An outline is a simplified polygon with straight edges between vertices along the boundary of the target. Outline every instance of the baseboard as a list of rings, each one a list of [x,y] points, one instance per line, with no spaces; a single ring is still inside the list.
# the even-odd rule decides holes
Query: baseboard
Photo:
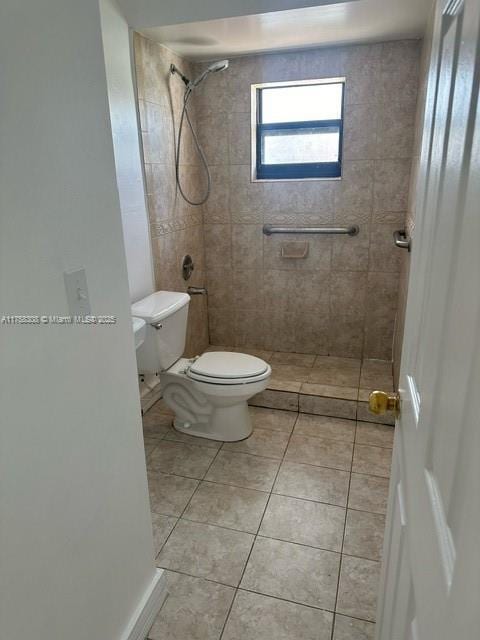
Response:
[[[156,569],[155,575],[151,583],[142,598],[137,609],[132,617],[126,630],[122,636],[121,640],[145,640],[152,625],[167,595],[166,578],[164,571],[161,569]]]

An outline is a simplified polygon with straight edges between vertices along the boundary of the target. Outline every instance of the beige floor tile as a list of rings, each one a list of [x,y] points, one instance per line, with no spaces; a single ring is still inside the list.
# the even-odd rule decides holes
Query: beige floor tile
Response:
[[[307,414],[301,413],[295,425],[294,434],[309,436],[321,437],[329,439],[347,442],[353,442],[355,438],[355,431],[356,425],[355,421],[337,418]]]
[[[373,389],[364,389],[360,387],[358,391],[358,400],[362,402],[367,402],[369,401],[369,397]]]
[[[283,461],[273,489],[274,493],[332,504],[340,506],[346,506],[350,473],[349,472],[303,464]]]
[[[337,386],[315,383],[302,383],[300,393],[308,395],[319,396],[329,398],[343,399],[347,400],[356,401],[358,396],[358,387]]]
[[[369,621],[375,621],[380,566],[379,562],[344,555],[342,558],[337,605],[337,612],[354,617]]]
[[[279,495],[272,494],[258,534],[277,539],[334,551],[341,551],[345,517],[345,509],[341,507]]]
[[[163,414],[153,413],[150,417],[150,411],[144,415],[142,420],[144,437],[151,438],[162,439],[166,434],[172,423],[172,416]]]
[[[276,476],[280,462],[277,460],[259,457],[248,454],[231,452],[223,450],[219,452],[217,457],[206,475],[205,480],[254,489],[266,491],[270,491]]]
[[[311,366],[298,366],[283,364],[272,364],[272,377],[278,380],[287,380],[301,383],[309,381],[313,370]]]
[[[163,400],[159,400],[143,414],[142,418],[144,426],[160,425],[161,426],[169,426],[171,423],[173,415],[173,411],[165,404]]]
[[[290,365],[302,367],[312,367],[314,363],[316,356],[311,354],[288,353],[280,352],[274,352],[271,357],[270,362],[271,365]]]
[[[150,440],[145,439],[144,441],[144,445],[145,457],[148,459],[151,454],[156,446],[157,442],[156,440]]]
[[[168,406],[162,398],[155,403],[155,405],[151,408],[156,410],[160,413],[173,416],[174,415],[174,411]]]
[[[154,513],[152,513],[152,520],[153,536],[155,552],[157,555],[177,522],[177,517],[165,516]]]
[[[223,634],[223,640],[330,640],[332,623],[332,614],[329,612],[311,608],[262,595],[239,590],[237,594]]]
[[[286,433],[291,433],[297,417],[297,412],[285,411],[256,407],[250,407],[249,411],[253,422],[254,428],[260,428],[269,429]]]
[[[335,600],[339,566],[339,554],[296,544],[258,537],[256,540],[241,583],[241,587],[250,590],[296,602],[326,609],[333,610]]]
[[[390,449],[373,446],[355,444],[352,472],[362,473],[384,477],[390,477],[392,450]],[[154,451],[151,457],[155,455]]]
[[[199,483],[197,480],[178,476],[165,474],[160,472],[149,471],[148,476],[151,510],[155,513],[179,517],[193,494]]]
[[[272,375],[272,376],[268,381],[268,390],[298,393],[302,385],[300,381],[278,378]]]
[[[157,566],[186,573],[232,586],[238,585],[254,539],[253,535],[205,524],[187,521],[180,519],[165,545],[157,558]]]
[[[360,376],[360,361],[355,359],[343,358],[339,358],[328,356],[317,356],[312,372],[307,381],[314,383],[339,386],[358,387]]]
[[[152,640],[218,640],[235,593],[234,588],[214,583],[206,580],[172,572],[166,570],[166,581],[168,592],[168,596],[149,633],[148,638]]]
[[[392,363],[387,361],[365,359],[362,364],[360,380],[360,387],[367,389],[378,389],[388,391],[393,390],[393,376]]]
[[[358,388],[359,374],[355,371],[339,369],[330,368],[326,370],[320,367],[317,368],[313,367],[307,380],[302,380],[302,382],[314,383],[315,384],[335,386],[343,386],[351,388]]]
[[[152,470],[164,472],[192,478],[202,479],[209,467],[217,452],[216,450],[204,447],[176,442],[161,440],[153,451],[149,458],[149,465]]]
[[[382,551],[385,523],[385,517],[384,515],[348,509],[347,516],[343,552],[348,555],[357,556],[373,560],[380,560],[382,555]]]
[[[268,429],[256,428],[247,439],[238,442],[226,443],[223,446],[223,450],[230,451],[248,453],[259,456],[282,459],[289,440],[289,434],[275,431]]]
[[[217,450],[221,448],[222,442],[210,439],[193,436],[179,432],[174,428],[172,427],[168,429],[167,428],[164,438],[165,441],[172,441],[181,442],[198,446],[201,446]]]
[[[297,391],[289,392],[284,390],[268,389],[254,396],[249,402],[250,405],[255,406],[289,411],[294,412],[298,412],[299,406],[299,402],[298,391],[301,385],[300,383],[295,383],[298,387]]]
[[[389,484],[389,480],[385,478],[352,473],[348,503],[349,508],[367,511],[382,514],[386,513],[388,497]]]
[[[375,624],[370,622],[360,620],[337,614],[335,616],[333,640],[374,640],[375,628]]]
[[[393,444],[395,429],[391,426],[358,421],[357,423],[356,442],[360,444],[371,445],[383,447],[392,448]]]
[[[301,412],[311,414],[336,417],[355,420],[357,413],[357,402],[353,400],[349,400],[337,398],[303,394],[302,392],[299,396],[299,408]]]
[[[395,425],[395,415],[393,412],[389,411],[382,415],[376,415],[370,412],[368,405],[368,399],[371,391],[366,391],[362,389],[359,389],[359,400],[357,404],[357,419],[360,421],[382,424],[393,426]]]
[[[353,444],[315,437],[311,437],[293,434],[289,443],[286,454],[286,460],[290,461],[334,468],[349,471],[351,466]]]
[[[232,486],[207,482],[202,482],[192,499],[183,516],[183,518],[252,533],[256,533],[260,524],[268,499],[269,493]]]

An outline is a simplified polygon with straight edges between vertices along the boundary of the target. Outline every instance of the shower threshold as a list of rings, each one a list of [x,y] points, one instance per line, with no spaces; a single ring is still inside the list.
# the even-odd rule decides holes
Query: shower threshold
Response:
[[[233,351],[247,353],[261,358],[271,365],[272,373],[267,389],[250,400],[250,404],[254,406],[327,416],[394,425],[394,414],[380,416],[376,416],[368,411],[368,396],[375,388],[393,392],[393,378],[392,363],[385,360],[344,358],[323,355],[288,353],[264,350],[211,345],[206,351]]]

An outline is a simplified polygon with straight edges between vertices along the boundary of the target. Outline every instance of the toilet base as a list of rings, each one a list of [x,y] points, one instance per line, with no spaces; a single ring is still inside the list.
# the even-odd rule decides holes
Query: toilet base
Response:
[[[176,416],[173,423],[174,428],[179,432],[193,436],[210,439],[218,441],[233,442],[244,440],[251,435],[253,428],[247,402],[245,401],[232,406],[222,407],[214,407],[208,418],[208,422],[200,422],[193,424]]]

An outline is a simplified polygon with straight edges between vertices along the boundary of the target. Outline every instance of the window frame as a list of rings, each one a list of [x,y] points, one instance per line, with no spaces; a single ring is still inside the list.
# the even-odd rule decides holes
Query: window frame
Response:
[[[345,89],[345,77],[340,77],[308,80],[263,83],[251,85],[251,119],[252,181],[257,182],[265,181],[312,180],[341,180],[342,166]],[[291,87],[322,84],[342,84],[341,113],[341,119],[270,123],[261,123],[262,97],[262,89],[285,87]],[[275,164],[267,165],[261,163],[261,148],[264,131],[281,130],[301,131],[303,129],[326,129],[333,126],[338,127],[339,133],[339,156],[337,162]]]

